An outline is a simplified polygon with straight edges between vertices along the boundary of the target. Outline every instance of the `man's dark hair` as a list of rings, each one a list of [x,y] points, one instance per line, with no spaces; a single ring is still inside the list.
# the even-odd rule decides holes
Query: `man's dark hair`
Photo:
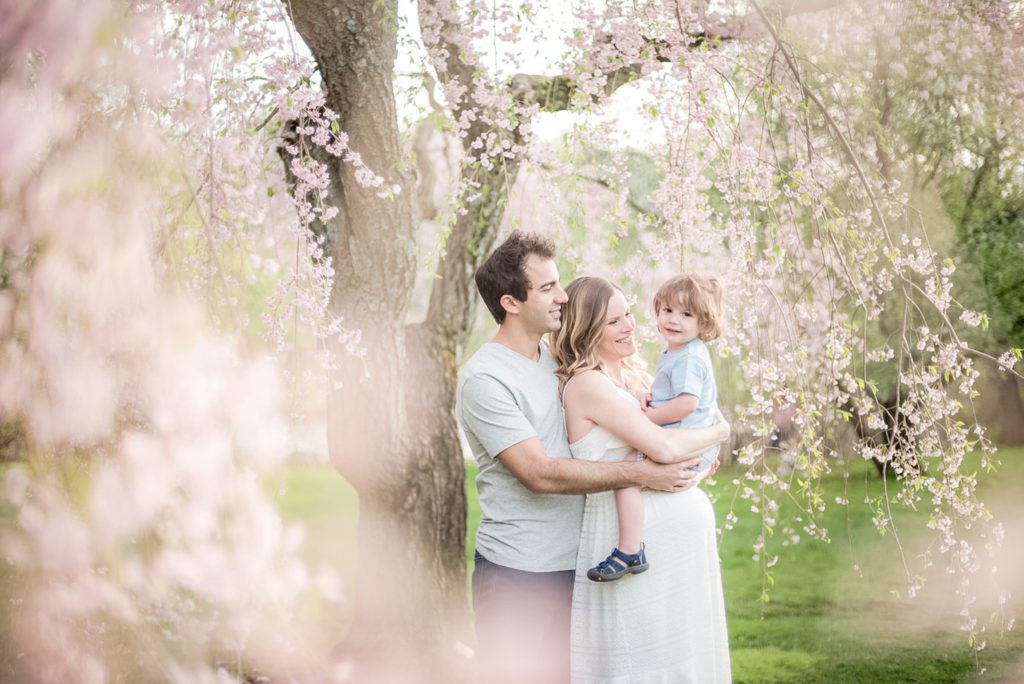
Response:
[[[533,233],[513,231],[506,240],[493,251],[476,272],[475,279],[478,290],[488,309],[498,324],[504,323],[506,312],[500,302],[501,297],[507,294],[520,301],[527,300],[529,284],[524,269],[527,258],[532,254],[543,258],[554,259],[556,252],[555,244],[549,238]]]

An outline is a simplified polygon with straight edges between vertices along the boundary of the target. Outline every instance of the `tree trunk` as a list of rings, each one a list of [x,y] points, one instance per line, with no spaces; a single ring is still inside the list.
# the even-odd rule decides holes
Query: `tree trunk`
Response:
[[[464,468],[452,411],[455,370],[455,346],[422,326],[406,330],[405,317],[415,272],[415,252],[412,179],[402,159],[392,82],[397,36],[397,3],[353,0],[291,0],[287,5],[297,29],[316,58],[327,95],[327,106],[339,114],[341,127],[368,167],[402,190],[394,199],[382,198],[356,182],[352,167],[337,159],[332,162],[329,200],[340,210],[332,225],[335,278],[330,307],[346,329],[361,331],[362,356],[352,356],[338,345],[328,404],[328,446],[332,463],[357,491],[360,503],[356,587],[348,592],[354,601],[355,615],[350,634],[337,652],[354,666],[354,681],[451,681],[453,645],[466,623],[465,510]]]
[[[10,420],[4,417],[0,417],[0,463],[20,461],[25,459],[27,452],[27,432],[23,423],[18,420]]]
[[[897,394],[893,394],[888,398],[880,401],[885,428],[873,431],[868,429],[865,419],[856,414],[856,410],[849,402],[844,408],[855,416],[851,422],[860,439],[882,447],[895,447],[893,460],[870,459],[882,478],[898,478],[909,472],[920,474],[924,472],[924,464],[915,456],[913,445],[914,441],[911,430]]]
[[[997,439],[1002,445],[1013,446],[1024,445],[1024,403],[1021,398],[1021,381],[1016,377],[1008,373],[993,374],[992,382],[995,386],[997,392],[993,403],[992,424],[998,426]]]

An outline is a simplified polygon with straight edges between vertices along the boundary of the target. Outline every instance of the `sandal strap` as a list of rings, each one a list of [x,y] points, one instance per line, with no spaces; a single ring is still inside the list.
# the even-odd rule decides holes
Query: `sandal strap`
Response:
[[[608,558],[598,564],[598,569],[602,574],[619,572],[624,569],[628,568],[628,564],[624,564],[616,558],[609,556]]]
[[[611,554],[603,561],[598,564],[597,569],[601,574],[617,574],[635,565],[639,564],[640,560],[638,554],[626,554],[617,548],[614,548]]]
[[[620,560],[628,567],[634,563],[634,561],[639,562],[639,554],[626,554],[616,547],[613,550],[609,557],[609,561],[614,557]]]

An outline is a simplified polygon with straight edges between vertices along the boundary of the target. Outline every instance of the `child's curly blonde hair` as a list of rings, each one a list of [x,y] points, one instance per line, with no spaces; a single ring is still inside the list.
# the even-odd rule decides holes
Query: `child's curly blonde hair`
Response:
[[[694,274],[676,276],[665,282],[657,291],[652,302],[656,316],[664,306],[668,306],[673,308],[677,307],[689,312],[697,318],[698,326],[698,337],[706,342],[719,338],[722,332],[722,291],[718,278]]]

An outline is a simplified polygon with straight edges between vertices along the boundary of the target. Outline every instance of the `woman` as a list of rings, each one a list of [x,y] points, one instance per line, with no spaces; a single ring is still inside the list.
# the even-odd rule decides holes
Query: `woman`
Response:
[[[714,515],[709,499],[699,488],[676,493],[646,492],[644,496],[644,538],[651,569],[642,574],[606,584],[588,580],[585,573],[615,544],[618,534],[614,492],[587,495],[572,606],[572,676],[574,682],[717,684],[731,680]],[[666,462],[680,461],[685,456],[668,447],[667,434],[688,431],[666,430],[649,422],[635,397],[646,390],[647,380],[629,366],[627,359],[635,352],[634,323],[623,292],[605,279],[584,277],[567,286],[568,302],[563,306],[562,327],[554,336],[552,352],[559,365],[567,430],[573,457],[591,460],[621,460],[635,449],[653,459]],[[689,454],[697,454],[712,445],[708,440],[694,439]],[[724,426],[720,438],[728,433]]]

